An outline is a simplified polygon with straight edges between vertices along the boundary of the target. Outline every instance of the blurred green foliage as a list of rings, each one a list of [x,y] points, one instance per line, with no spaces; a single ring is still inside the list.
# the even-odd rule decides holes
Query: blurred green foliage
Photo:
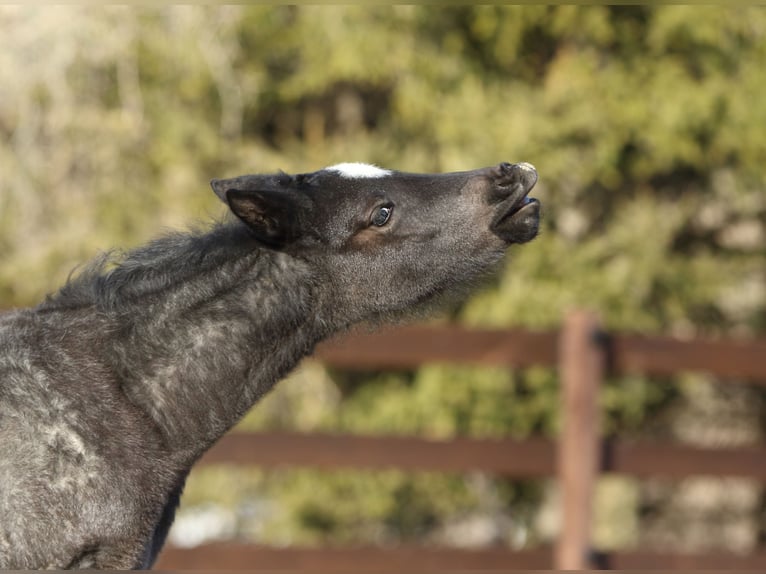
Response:
[[[308,6],[0,7],[0,300],[4,306],[33,304],[64,280],[72,267],[108,247],[137,245],[167,227],[176,228],[223,213],[206,184],[209,178],[275,170],[310,171],[339,161],[366,161],[405,171],[454,171],[509,161],[531,161],[542,176],[534,194],[544,202],[542,235],[530,245],[512,249],[508,263],[482,291],[451,315],[469,325],[554,328],[569,307],[597,308],[609,328],[690,335],[763,334],[766,330],[766,137],[766,11],[757,6]],[[348,375],[307,364],[247,418],[243,428],[281,427],[361,432],[525,437],[556,432],[556,374],[540,368],[514,373],[432,365],[410,373]],[[482,506],[513,515],[513,525],[495,521],[505,541],[535,540],[533,509],[543,486],[459,477],[306,473],[250,474],[259,498],[276,501],[280,509],[257,530],[262,539],[313,541],[428,535],[455,517]],[[607,432],[637,429],[675,396],[672,387],[636,378],[611,381],[604,394]],[[186,504],[224,494],[213,469],[192,478]]]

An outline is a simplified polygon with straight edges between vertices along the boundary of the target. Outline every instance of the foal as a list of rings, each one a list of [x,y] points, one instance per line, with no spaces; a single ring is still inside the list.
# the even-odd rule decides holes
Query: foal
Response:
[[[161,548],[174,515],[184,480],[195,461],[320,341],[359,322],[392,319],[467,285],[495,266],[511,243],[526,243],[538,234],[539,202],[526,196],[538,178],[532,165],[504,163],[493,167],[446,174],[406,174],[363,164],[342,164],[305,174],[251,175],[212,181],[212,188],[236,217],[203,233],[170,235],[131,252],[117,262],[102,257],[38,307],[0,315],[0,568],[75,568],[122,569],[150,567]]]

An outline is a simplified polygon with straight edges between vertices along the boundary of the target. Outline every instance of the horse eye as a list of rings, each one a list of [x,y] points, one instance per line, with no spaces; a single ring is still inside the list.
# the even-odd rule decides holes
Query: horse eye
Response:
[[[385,225],[389,220],[391,216],[393,210],[393,206],[387,205],[378,207],[373,213],[371,219],[371,223],[376,226],[381,227]]]

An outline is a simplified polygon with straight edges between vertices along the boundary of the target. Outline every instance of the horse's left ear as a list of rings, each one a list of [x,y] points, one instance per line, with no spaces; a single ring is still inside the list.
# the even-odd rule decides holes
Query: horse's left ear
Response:
[[[224,192],[226,201],[233,213],[248,226],[259,241],[273,248],[283,248],[299,239],[301,235],[300,222],[300,205],[298,199],[292,192],[284,191],[263,191],[229,189]]]
[[[212,179],[210,182],[211,187],[218,198],[223,202],[228,204],[226,197],[226,192],[231,189],[249,189],[248,181],[246,181],[247,176],[241,176],[227,179]],[[251,175],[250,177],[254,179]]]

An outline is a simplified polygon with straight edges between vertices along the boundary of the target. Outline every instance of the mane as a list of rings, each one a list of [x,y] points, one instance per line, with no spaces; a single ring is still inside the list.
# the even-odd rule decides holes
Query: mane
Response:
[[[126,252],[115,250],[104,252],[89,263],[74,269],[66,283],[59,291],[48,296],[40,309],[60,309],[93,306],[103,310],[116,310],[124,304],[184,282],[219,266],[222,261],[252,252],[255,242],[246,227],[238,222],[215,222],[211,228],[199,228],[184,232],[170,232],[142,246]]]

